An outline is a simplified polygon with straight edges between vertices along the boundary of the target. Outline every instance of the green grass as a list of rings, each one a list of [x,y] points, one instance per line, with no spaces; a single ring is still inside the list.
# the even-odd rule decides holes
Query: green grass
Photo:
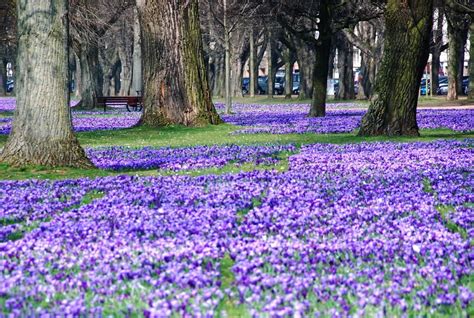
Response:
[[[452,138],[461,139],[474,137],[474,132],[466,133],[456,132],[446,129],[427,130],[421,131],[421,137],[358,137],[354,133],[332,134],[313,134],[315,133],[278,135],[266,134],[229,135],[240,128],[226,123],[222,125],[194,128],[178,126],[172,126],[159,129],[147,127],[138,127],[120,130],[85,132],[81,132],[77,134],[82,146],[87,147],[110,146],[120,146],[141,147],[145,146],[164,147],[180,147],[200,145],[229,144],[247,145],[251,144],[272,143],[286,144],[293,143],[298,147],[304,144],[325,143],[343,144],[348,143],[384,141],[406,142],[411,141],[429,141],[442,138]],[[0,163],[0,179],[55,179],[110,176],[127,173],[137,175],[155,175],[159,173],[155,170],[143,171],[130,171],[116,172],[93,169],[88,170],[69,168],[58,168],[38,167],[14,168]],[[195,175],[217,173],[247,171],[256,169],[254,165],[245,165],[239,166],[229,165],[222,168],[216,168],[187,172],[180,172],[179,174]],[[258,167],[258,169],[274,168],[280,170],[285,170],[286,161],[282,160],[280,164],[275,167]],[[6,141],[7,136],[1,135],[0,140],[0,148]],[[171,172],[160,172],[159,175],[178,174]]]
[[[455,206],[441,205],[437,205],[436,208],[440,214],[443,221],[446,227],[450,232],[455,233],[459,233],[463,239],[467,239],[468,237],[467,230],[462,227],[451,221],[450,217],[449,215],[455,210]]]
[[[474,132],[466,133],[454,132],[448,129],[425,130],[421,132],[421,137],[386,137],[382,136],[374,137],[357,137],[354,133],[332,134],[317,134],[313,133],[280,135],[264,134],[232,135],[229,134],[242,128],[227,124],[215,126],[209,126],[201,128],[196,128],[177,126],[172,126],[159,129],[147,127],[138,127],[127,129],[111,131],[99,131],[78,133],[79,140],[84,147],[107,146],[130,146],[134,147],[147,146],[165,147],[163,146],[177,147],[201,145],[228,144],[238,144],[240,145],[262,143],[280,143],[282,144],[293,143],[297,145],[315,143],[335,143],[339,144],[369,141],[427,141],[442,138],[474,138]],[[0,146],[4,140],[0,139]]]

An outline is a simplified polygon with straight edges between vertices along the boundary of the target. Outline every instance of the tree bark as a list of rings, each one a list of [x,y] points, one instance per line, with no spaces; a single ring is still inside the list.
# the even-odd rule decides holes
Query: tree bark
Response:
[[[49,166],[69,166],[85,168],[92,167],[91,163],[81,147],[72,130],[69,102],[68,83],[68,2],[64,0],[23,0],[18,5],[19,33],[17,83],[17,106],[12,131],[0,156],[0,160],[14,166],[38,165]]]
[[[134,23],[133,28],[134,36],[133,49],[132,74],[131,95],[135,96],[136,95],[141,95],[143,88],[142,64],[141,41],[141,33],[140,26],[137,9],[135,7],[134,12]]]
[[[293,88],[293,64],[294,66],[292,52],[290,48],[286,48],[284,53],[285,65],[285,99],[290,99],[292,98]]]
[[[449,41],[448,64],[448,93],[447,100],[457,100],[460,93],[462,93],[462,77],[464,62],[464,47],[467,36],[467,30],[465,30],[463,25],[457,21],[460,15],[452,14],[448,16],[448,33]]]
[[[215,67],[214,69],[215,73],[214,78],[215,76],[213,91],[213,95],[221,97],[225,97],[225,66],[224,59],[220,54],[216,56],[215,61]]]
[[[433,82],[431,84],[431,89],[434,95],[438,92],[439,86],[439,71],[441,59],[441,47],[443,44],[443,31],[444,13],[444,9],[443,11],[440,6],[437,10],[436,30],[433,31],[433,35],[434,41],[433,49],[431,51],[431,74],[433,74],[432,78]]]
[[[4,59],[2,55],[0,55],[0,96],[5,96],[6,92],[6,84],[7,76],[6,67]],[[0,47],[0,53],[2,49]]]
[[[270,30],[268,36],[269,38],[267,50],[267,62],[268,66],[267,75],[267,94],[268,98],[273,98],[274,80],[273,50],[274,50],[273,45],[274,42],[272,36],[271,32]]]
[[[300,72],[300,86],[299,99],[303,100],[311,98],[313,95],[313,76],[315,64],[315,49],[313,45],[302,40],[297,38],[293,41],[295,41],[296,54]]]
[[[308,116],[311,117],[324,117],[326,113],[327,85],[331,52],[332,36],[331,28],[332,12],[332,6],[329,0],[322,0],[320,5],[319,18],[319,36],[316,47],[315,54],[316,61],[315,62],[313,76],[313,87],[312,104]]]
[[[82,109],[93,109],[96,105],[97,97],[102,96],[103,80],[103,72],[99,60],[99,48],[94,44],[89,45],[85,44],[80,46],[78,54],[81,71],[81,84],[80,89],[81,101],[78,107]]]
[[[468,98],[470,99],[474,99],[474,18],[472,18],[470,26],[470,42],[469,69],[469,87]]]
[[[362,120],[359,136],[387,135],[392,136],[398,135],[419,136],[419,131],[416,119],[416,112],[420,82],[429,54],[430,34],[432,26],[432,14],[433,0],[409,0],[405,1],[397,0],[389,0],[385,13],[386,22],[385,47],[381,68],[377,76],[375,91],[376,95],[369,107],[368,111]]]
[[[250,49],[249,66],[250,72],[249,93],[250,97],[255,97],[257,91],[258,79],[257,56],[257,47],[255,39],[255,30],[251,27],[250,34]]]
[[[199,19],[198,0],[192,0],[185,4],[178,0],[155,0],[151,1],[139,0],[137,3],[142,31],[142,43],[144,86],[144,110],[139,125],[160,126],[172,124],[179,124],[189,126],[201,126],[209,124],[217,124],[221,121],[212,103],[204,60]]]
[[[118,55],[120,60],[121,66],[121,70],[119,78],[120,84],[120,96],[129,96],[131,87],[132,75],[132,66],[131,68],[132,53],[129,46],[124,42],[122,42],[118,49]]]
[[[355,98],[354,93],[354,85],[353,62],[353,50],[352,45],[347,39],[343,32],[339,32],[337,37],[338,59],[339,85],[339,90],[337,93],[337,98],[341,100],[350,100]]]

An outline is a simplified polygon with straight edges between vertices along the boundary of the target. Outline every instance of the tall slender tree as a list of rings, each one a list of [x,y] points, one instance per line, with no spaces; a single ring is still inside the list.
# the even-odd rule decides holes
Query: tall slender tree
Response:
[[[15,0],[5,0],[0,3],[0,96],[5,95],[6,91],[7,69],[7,64],[9,63],[13,64],[16,53],[16,47],[17,43],[16,38],[16,4]]]
[[[474,14],[473,14],[470,26],[470,48],[469,69],[469,87],[468,98],[470,99],[474,99]]]
[[[385,40],[381,68],[377,76],[374,98],[361,122],[360,136],[379,135],[398,135],[419,136],[419,131],[416,119],[416,112],[418,100],[418,92],[423,71],[427,61],[429,53],[430,36],[433,18],[433,0],[389,0],[387,6],[385,14],[386,24]]]
[[[199,126],[209,124],[217,124],[221,121],[212,103],[204,60],[197,0],[184,1],[178,0],[138,0],[137,4],[142,32],[142,48],[144,87],[144,109],[140,124],[154,126],[160,126],[172,124],[179,124],[191,126]]]
[[[0,161],[16,166],[34,165],[57,166],[92,167],[91,163],[86,156],[72,130],[71,118],[69,105],[68,76],[68,0],[23,0],[17,2],[18,22],[17,91],[17,106],[13,123],[12,131],[0,156]]]

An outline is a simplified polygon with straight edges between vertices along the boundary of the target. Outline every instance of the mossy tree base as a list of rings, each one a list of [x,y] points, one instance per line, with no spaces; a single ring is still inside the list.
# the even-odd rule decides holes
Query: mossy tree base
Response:
[[[66,0],[25,0],[18,7],[19,30],[18,47],[17,102],[11,133],[0,156],[0,161],[16,167],[20,166],[37,165],[53,167],[64,166],[87,168],[93,167],[73,132],[72,127],[68,91],[68,32],[67,10],[68,5]]]
[[[433,1],[407,0],[409,1],[389,0],[385,15],[387,26],[384,45],[385,49],[380,70],[377,76],[375,94],[368,111],[362,120],[359,136],[375,136],[379,135],[396,136],[419,136],[419,129],[417,124],[416,115],[420,82],[429,54],[429,45],[432,22],[432,11]]]
[[[193,0],[186,4],[177,0],[137,1],[142,34],[143,74],[144,78],[144,112],[139,124],[155,127],[168,125],[203,126],[209,124],[218,124],[222,122],[212,103],[204,59],[199,18],[198,1]]]

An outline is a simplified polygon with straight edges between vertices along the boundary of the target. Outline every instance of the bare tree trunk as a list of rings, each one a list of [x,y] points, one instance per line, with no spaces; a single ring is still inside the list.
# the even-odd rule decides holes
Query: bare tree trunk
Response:
[[[365,82],[368,81],[368,77],[366,61],[367,57],[365,54],[361,53],[361,66],[359,70],[358,79],[358,92],[356,98],[359,100],[365,100],[369,98],[369,94],[367,93],[366,84]]]
[[[255,38],[255,30],[252,28],[250,32],[250,49],[249,66],[250,72],[249,93],[250,97],[255,97],[257,90],[258,79],[257,56],[257,48]]]
[[[432,12],[433,0],[408,0],[402,3],[398,0],[389,0],[385,14],[386,21],[385,50],[383,55],[381,68],[377,76],[375,91],[376,95],[361,123],[360,136],[385,135],[399,135],[418,136],[419,132],[416,117],[416,112],[420,82],[429,54],[430,34],[432,26]]]
[[[443,43],[443,31],[444,15],[444,11],[440,5],[436,10],[437,17],[435,25],[437,29],[433,30],[434,44],[432,50],[432,60],[431,71],[432,77],[431,90],[433,94],[437,94],[439,87],[439,79],[440,61],[441,51]]]
[[[353,50],[352,45],[347,39],[343,32],[339,32],[337,37],[338,59],[339,83],[339,90],[337,94],[338,99],[345,100],[355,99],[354,92],[354,85],[353,62]]]
[[[474,19],[471,20],[470,29],[470,47],[469,54],[470,52],[469,59],[469,89],[468,98],[470,99],[474,99]]]
[[[459,82],[459,73],[460,57],[460,53],[462,42],[461,34],[458,29],[453,26],[453,22],[449,22],[448,25],[449,45],[448,60],[448,89],[447,100],[457,100],[458,98],[459,87],[463,84]]]
[[[249,56],[250,48],[248,33],[241,29],[234,29],[230,43],[231,54],[232,74],[231,73],[232,81],[231,92],[233,97],[242,97],[242,78],[245,64]]]
[[[221,55],[218,55],[215,60],[215,73],[216,71],[214,83],[213,94],[220,97],[225,97],[225,67],[223,59]]]
[[[141,41],[141,34],[140,26],[137,9],[135,7],[134,12],[134,24],[133,28],[134,34],[133,51],[132,74],[131,95],[135,96],[138,94],[142,94],[143,87],[142,64]]]
[[[144,111],[139,124],[153,126],[161,126],[171,124],[180,124],[190,126],[200,126],[210,124],[217,124],[221,121],[212,103],[208,83],[206,68],[204,61],[199,18],[198,1],[192,0],[187,3],[177,0],[155,0],[151,1],[139,0],[137,3],[142,31],[142,43],[144,86]]]
[[[18,95],[14,121],[11,133],[0,157],[0,161],[16,166],[36,165],[57,166],[92,167],[91,163],[86,156],[72,130],[68,89],[68,21],[67,17],[68,5],[67,0],[23,0],[18,6],[19,32],[17,84]]]
[[[81,46],[79,53],[79,60],[81,71],[81,91],[80,93],[81,97],[80,108],[85,109],[93,109],[96,105],[97,97],[102,96],[103,79],[103,73],[102,68],[99,62],[99,49],[95,44],[90,45]]]
[[[242,80],[244,67],[244,63],[241,59],[241,57],[236,54],[232,54],[231,75],[232,81],[231,79],[232,96],[235,97],[243,97],[242,90]]]
[[[3,57],[2,55],[4,54],[0,54],[0,96],[5,96],[6,92],[6,86],[7,74],[6,65]],[[2,52],[2,48],[0,48],[0,53]]]
[[[311,117],[324,117],[326,113],[327,85],[331,52],[332,34],[331,30],[332,6],[329,2],[329,0],[322,0],[320,6],[319,21],[320,37],[316,46],[316,58],[313,76],[313,94],[311,107],[308,116]]]
[[[115,75],[119,66],[119,62],[118,51],[116,47],[111,47],[108,49],[102,49],[100,59],[101,68],[103,71],[103,77],[102,81],[103,84],[100,96],[116,96],[115,81]]]
[[[118,48],[118,52],[121,64],[121,70],[119,78],[120,84],[120,96],[129,96],[130,94],[132,74],[131,63],[131,59],[130,55],[125,47],[122,45]]]
[[[267,92],[268,98],[273,98],[274,82],[274,76],[273,53],[274,55],[273,49],[274,51],[273,45],[274,41],[273,40],[271,31],[269,31],[268,34],[268,38],[269,38],[268,42],[267,51],[267,62],[268,66],[267,75]]]
[[[230,40],[230,33],[226,30],[226,26],[224,26],[225,32],[225,55],[224,59],[225,63],[224,62],[225,78],[225,102],[226,114],[230,114],[232,111],[232,96],[231,92],[232,84],[231,59]]]
[[[296,52],[300,73],[300,88],[299,99],[307,99],[313,97],[313,76],[315,64],[315,51],[313,45],[299,39],[295,39],[295,44]]]
[[[293,91],[293,58],[292,53],[290,48],[286,48],[284,53],[285,63],[285,99],[291,99]]]

